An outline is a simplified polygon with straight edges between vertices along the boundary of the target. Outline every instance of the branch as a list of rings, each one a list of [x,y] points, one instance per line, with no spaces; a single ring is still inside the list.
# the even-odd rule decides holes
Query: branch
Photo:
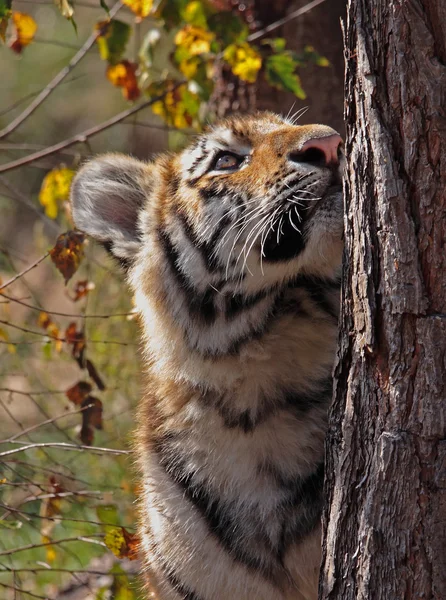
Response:
[[[31,520],[31,518],[57,522],[60,521],[74,522],[78,522],[84,524],[89,524],[96,525],[101,527],[106,526],[120,527],[123,526],[115,523],[110,523],[99,521],[90,520],[82,519],[68,518],[63,515],[59,515],[55,517],[46,516],[39,514],[31,512],[24,511],[4,504],[0,503],[0,506],[10,513],[15,513],[25,517],[26,520]],[[131,527],[127,527],[128,529],[132,529]]]
[[[326,1],[327,0],[314,0],[306,5],[290,13],[286,16],[265,27],[265,28],[248,36],[246,41],[251,42],[258,39],[280,27],[292,20],[312,10],[312,9]]]
[[[52,335],[47,332],[36,331],[22,327],[14,323],[4,320],[0,319],[0,324],[16,329],[20,331],[45,338],[51,339],[56,341],[65,342],[69,344],[73,342],[65,337],[59,337],[55,335]],[[85,339],[85,342],[96,344],[104,344],[126,346],[137,346],[140,344],[137,343],[117,341],[118,340],[99,340]],[[4,343],[9,344],[13,344],[22,343],[24,342],[16,342],[8,340]],[[78,318],[83,318],[80,314]]]
[[[11,192],[13,196],[12,199],[17,201],[21,203],[38,215],[41,220],[57,234],[61,233],[60,232],[60,227],[52,220],[47,217],[44,212],[43,212],[20,191],[7,180],[4,176],[0,176],[0,182],[7,190]]]
[[[36,152],[20,159],[10,162],[0,166],[0,173],[15,169],[40,159],[47,156],[58,152],[77,143],[84,143],[90,138],[144,109],[163,99],[169,93],[175,90],[186,82],[180,81],[160,95],[119,113],[101,124],[87,130],[59,143],[49,147],[44,150]]]
[[[110,575],[110,571],[104,571],[85,569],[70,569],[46,567],[24,568],[17,568],[8,567],[5,565],[0,568],[0,573],[28,573],[45,572],[50,573],[52,572],[59,573],[57,572],[74,574],[78,573],[90,575]],[[113,577],[127,577],[130,575],[125,572],[121,573],[117,572],[113,573]]]
[[[31,270],[38,266],[43,260],[49,256],[49,252],[47,252],[28,267],[24,270],[17,274],[12,278],[5,283],[1,285],[0,286],[0,291],[7,287],[23,276]]]
[[[47,443],[34,443],[0,453],[0,458],[2,458],[31,449],[40,448],[60,448],[65,450],[76,451],[88,450],[93,453],[102,454],[125,455],[131,455],[130,451],[83,445],[76,445],[63,442],[49,442]]]
[[[9,438],[4,440],[0,440],[0,444],[6,443],[10,443],[18,438],[46,425],[51,424],[60,419],[68,417],[77,414],[86,410],[95,405],[89,404],[80,409],[73,411],[66,412],[51,418],[45,420],[35,425],[29,427],[15,434]]]
[[[26,307],[40,312],[45,312],[52,315],[65,317],[86,319],[91,318],[106,319],[114,317],[127,317],[137,315],[133,312],[122,313],[104,314],[78,314],[68,313],[53,311],[23,302],[22,300],[7,295],[2,293],[2,297]]]
[[[62,543],[74,541],[83,541],[91,543],[99,544],[105,546],[104,543],[97,540],[89,539],[95,537],[103,537],[103,534],[90,534],[89,537],[80,536],[60,539],[38,544],[30,544],[16,548],[0,552],[0,556],[5,556],[13,554],[19,552],[46,546],[56,545]]]
[[[19,593],[24,594],[36,599],[41,600],[48,600],[48,596],[43,596],[32,593],[34,592],[27,591],[22,588],[11,585],[0,583],[1,587],[9,589]],[[10,571],[13,572],[15,571]]]
[[[84,44],[70,61],[68,65],[61,70],[56,76],[24,111],[6,127],[0,133],[0,139],[4,138],[20,126],[36,110],[83,58],[94,44],[102,32],[95,30],[89,37]],[[119,11],[122,5],[120,0],[111,8],[109,15],[111,19]]]

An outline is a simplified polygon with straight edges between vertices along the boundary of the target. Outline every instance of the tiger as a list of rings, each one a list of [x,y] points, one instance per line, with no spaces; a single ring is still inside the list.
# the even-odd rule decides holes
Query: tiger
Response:
[[[181,152],[161,154],[150,163],[112,152],[88,161],[74,178],[71,195],[72,213],[76,227],[100,242],[124,267],[140,319],[143,340],[144,390],[137,417],[135,453],[141,474],[139,533],[141,541],[142,569],[148,598],[174,600],[316,600],[321,549],[321,513],[323,505],[324,446],[337,335],[343,243],[342,140],[337,132],[325,125],[297,125],[295,121],[266,111],[248,115],[233,115],[203,131]]]

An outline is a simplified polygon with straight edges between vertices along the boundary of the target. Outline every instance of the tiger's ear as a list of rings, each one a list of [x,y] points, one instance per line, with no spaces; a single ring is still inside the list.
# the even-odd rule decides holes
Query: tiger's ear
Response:
[[[76,176],[71,187],[71,202],[73,219],[77,228],[99,241],[117,258],[125,264],[132,260],[140,244],[140,232],[138,226],[139,214],[150,192],[150,183],[151,175],[149,165],[121,154],[108,154],[87,163]]]

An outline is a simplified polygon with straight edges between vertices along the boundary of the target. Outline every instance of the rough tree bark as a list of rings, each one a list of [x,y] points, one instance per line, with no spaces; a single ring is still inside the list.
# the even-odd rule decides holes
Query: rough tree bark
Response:
[[[322,600],[378,599],[391,600],[422,598],[446,599],[446,118],[446,3],[442,0],[349,0],[345,37],[347,68],[346,88],[347,160],[346,267],[343,282],[343,310],[327,451],[325,534],[320,592]]]

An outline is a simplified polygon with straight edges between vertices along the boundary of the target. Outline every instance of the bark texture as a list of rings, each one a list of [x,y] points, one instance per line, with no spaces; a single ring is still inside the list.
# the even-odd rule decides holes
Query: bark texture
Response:
[[[446,115],[446,2],[442,0],[349,0],[345,39],[347,67],[346,89],[347,153],[346,210],[346,266],[343,284],[343,307],[327,453],[325,533],[320,595],[325,600],[375,600],[446,599]]]

